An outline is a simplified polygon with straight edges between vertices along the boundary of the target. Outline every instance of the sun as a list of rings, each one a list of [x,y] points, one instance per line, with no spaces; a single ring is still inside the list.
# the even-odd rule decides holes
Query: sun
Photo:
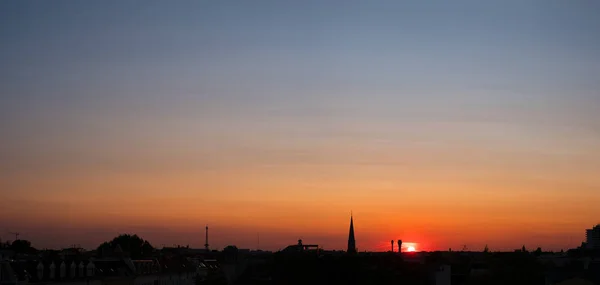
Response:
[[[407,248],[407,252],[415,252],[416,250],[414,246],[410,246]]]

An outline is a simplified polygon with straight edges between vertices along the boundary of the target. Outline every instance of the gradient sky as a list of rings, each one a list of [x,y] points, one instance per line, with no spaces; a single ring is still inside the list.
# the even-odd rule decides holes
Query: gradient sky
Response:
[[[19,231],[37,247],[61,247],[76,243],[90,249],[122,232],[138,233],[156,246],[178,244],[202,247],[204,224],[211,226],[211,245],[217,248],[232,244],[247,248],[260,248],[277,250],[300,238],[332,250],[346,247],[350,211],[354,212],[358,250],[388,250],[390,238],[414,242],[419,250],[457,248],[508,250],[524,246],[557,250],[577,246],[584,240],[584,231],[600,220],[600,1],[582,1],[313,1],[0,1],[0,238],[13,239],[7,231]]]

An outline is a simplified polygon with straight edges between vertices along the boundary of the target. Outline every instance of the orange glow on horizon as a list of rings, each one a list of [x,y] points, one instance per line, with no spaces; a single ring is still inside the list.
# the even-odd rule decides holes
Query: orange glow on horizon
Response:
[[[553,176],[561,179],[561,184],[548,180],[522,181],[522,175],[494,164],[469,167],[461,171],[449,166],[450,162],[460,158],[451,153],[437,164],[426,166],[411,153],[403,153],[411,168],[398,174],[395,164],[367,165],[349,162],[332,167],[329,162],[349,157],[342,143],[322,155],[320,148],[313,151],[325,160],[310,164],[293,161],[274,167],[261,165],[240,170],[241,165],[252,165],[253,159],[240,151],[239,160],[226,160],[206,171],[201,167],[182,170],[174,166],[160,168],[151,162],[137,167],[113,172],[91,165],[76,170],[69,164],[43,171],[33,179],[24,174],[14,175],[12,179],[2,181],[3,189],[18,189],[0,201],[0,223],[14,231],[37,233],[29,236],[37,247],[61,247],[72,243],[83,244],[91,248],[123,231],[139,234],[155,245],[181,243],[202,248],[200,225],[209,224],[214,247],[223,247],[232,244],[248,248],[257,246],[253,239],[241,238],[259,232],[263,249],[277,250],[295,242],[300,235],[307,241],[313,241],[328,249],[342,249],[346,246],[349,222],[348,209],[354,209],[354,223],[358,248],[371,251],[391,251],[390,239],[412,241],[402,243],[402,252],[408,252],[411,245],[416,251],[459,250],[466,244],[470,250],[483,250],[486,244],[493,250],[511,250],[522,246],[556,250],[576,246],[584,237],[583,229],[595,223],[596,206],[600,199],[593,187],[599,181],[583,172],[574,174],[566,172]],[[89,236],[77,236],[66,234],[77,230],[97,233]],[[277,165],[278,157],[260,157]],[[578,185],[578,193],[561,191]],[[527,172],[544,166],[533,160],[536,167],[527,167]],[[386,160],[400,155],[392,150]],[[483,167],[489,167],[489,171],[481,172]]]

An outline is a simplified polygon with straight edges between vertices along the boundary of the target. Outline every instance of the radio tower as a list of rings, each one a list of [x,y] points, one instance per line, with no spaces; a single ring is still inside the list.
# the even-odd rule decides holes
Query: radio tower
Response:
[[[208,226],[206,226],[205,229],[205,246],[204,244],[206,252],[209,252],[208,236]]]

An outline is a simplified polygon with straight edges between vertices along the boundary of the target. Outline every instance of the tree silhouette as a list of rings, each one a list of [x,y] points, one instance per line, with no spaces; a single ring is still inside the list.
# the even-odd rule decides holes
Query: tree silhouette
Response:
[[[97,251],[100,253],[107,251],[114,251],[118,246],[125,252],[130,254],[131,258],[135,259],[150,255],[153,252],[154,248],[149,242],[143,239],[136,235],[123,234],[116,237],[110,242],[105,242],[98,247]]]
[[[233,245],[229,245],[224,248],[223,252],[232,252],[237,253],[238,251],[238,250],[237,246]]]
[[[489,253],[489,249],[487,244],[486,244],[484,249],[483,252],[485,253]]]
[[[237,261],[239,249],[234,245],[229,245],[223,249],[223,253],[226,261],[235,262]]]
[[[541,247],[539,247],[534,251],[534,255],[539,256],[542,254],[542,250]]]
[[[33,253],[37,252],[37,250],[31,246],[31,242],[27,240],[14,240],[10,246],[10,249],[17,253],[33,254]]]

